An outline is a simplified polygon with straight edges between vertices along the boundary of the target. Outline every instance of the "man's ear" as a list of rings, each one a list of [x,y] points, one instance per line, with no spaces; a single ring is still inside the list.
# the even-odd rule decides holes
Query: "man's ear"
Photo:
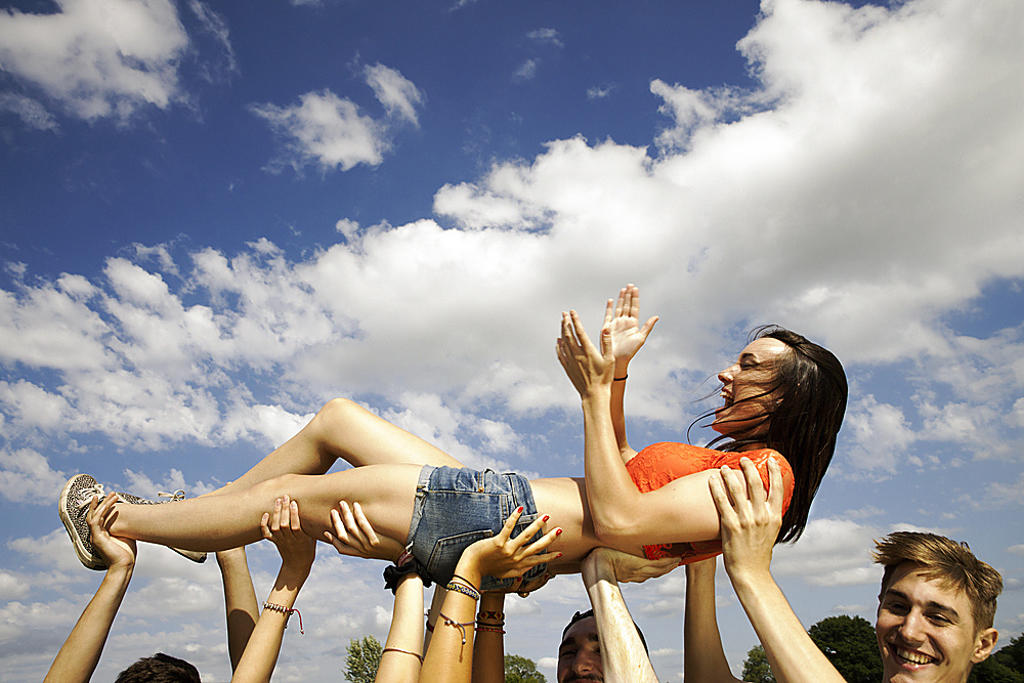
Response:
[[[998,631],[992,627],[981,631],[976,638],[974,651],[972,657],[972,663],[977,664],[988,658],[997,643],[998,637]]]

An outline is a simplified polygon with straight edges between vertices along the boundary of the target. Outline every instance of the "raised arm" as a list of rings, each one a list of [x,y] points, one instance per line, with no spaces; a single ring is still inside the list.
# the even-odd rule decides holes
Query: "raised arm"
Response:
[[[595,532],[604,544],[629,552],[639,553],[641,544],[710,540],[719,537],[718,518],[707,487],[708,471],[682,477],[655,491],[641,494],[629,476],[618,449],[609,408],[614,365],[609,330],[601,329],[599,350],[589,339],[576,312],[563,314],[561,335],[557,348],[559,360],[581,398],[584,419],[586,491]]]
[[[556,559],[562,554],[544,552],[558,536],[560,529],[554,529],[532,543],[528,540],[542,529],[547,517],[539,517],[516,537],[510,536],[522,512],[521,506],[509,517],[501,531],[495,536],[478,541],[464,550],[448,587],[421,670],[420,681],[432,683],[471,683],[475,629],[474,618],[482,577],[487,575],[499,578],[519,576],[538,564]]]
[[[315,541],[301,530],[298,503],[285,496],[276,500],[273,513],[264,513],[261,522],[262,535],[276,545],[282,558],[282,564],[273,588],[270,593],[243,654],[231,679],[233,683],[249,683],[269,681],[278,657],[285,628],[292,613],[297,595],[309,574],[315,555]]]
[[[703,681],[710,683],[738,683],[740,679],[733,676],[724,653],[716,617],[715,596],[715,585],[716,557],[686,566],[686,589],[683,633],[684,643],[684,680]]]
[[[108,528],[114,514],[114,504],[117,500],[117,493],[111,493],[100,503],[95,496],[90,503],[86,519],[89,526],[93,545],[107,562],[107,570],[95,595],[90,601],[53,661],[44,681],[56,683],[76,683],[89,681],[97,665],[110,629],[132,577],[136,554],[136,541],[119,539],[109,535]]]
[[[622,572],[618,570],[616,560],[625,561],[638,570],[641,562],[650,572],[642,576],[632,573],[633,580],[643,581],[649,576],[658,576],[677,566],[677,561],[671,558],[654,562],[643,561],[615,550],[598,547],[591,552],[582,563],[582,574],[591,602],[597,624],[604,678],[611,683],[620,681],[626,683],[649,683],[658,681],[646,650],[622,596],[618,583]]]
[[[228,649],[232,671],[235,670],[259,618],[259,609],[247,562],[245,548],[243,547],[217,552],[216,557],[221,572],[224,591]]]
[[[639,323],[639,289],[634,285],[630,284],[620,290],[617,300],[607,300],[603,329],[608,329],[614,361],[613,382],[611,386],[610,410],[615,437],[621,458],[625,463],[637,453],[628,444],[626,433],[624,409],[624,396],[629,364],[632,358],[643,345],[658,319],[655,315],[646,321],[642,327]]]
[[[725,468],[710,480],[710,488],[721,518],[724,563],[736,593],[764,648],[774,675],[779,683],[843,683],[844,679],[812,641],[770,573],[772,549],[781,526],[782,510],[782,480],[779,466],[774,460],[769,463],[770,489],[766,494],[763,483],[753,464],[745,458],[741,460],[742,474]]]

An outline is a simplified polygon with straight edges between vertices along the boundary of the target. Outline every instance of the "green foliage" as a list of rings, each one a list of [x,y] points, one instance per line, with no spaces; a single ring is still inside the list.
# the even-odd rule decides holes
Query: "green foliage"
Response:
[[[504,660],[505,683],[546,683],[546,679],[544,675],[537,671],[535,663],[530,659],[517,655],[505,655]]]
[[[742,680],[752,683],[775,683],[776,680],[771,670],[764,650],[761,645],[756,645],[748,651],[747,657],[744,663],[742,675]]]
[[[1024,674],[1024,633],[1010,640],[1009,644],[995,652],[992,657],[1002,664],[1019,673]]]
[[[881,678],[883,670],[873,626],[866,620],[858,616],[840,615],[823,619],[812,626],[807,633],[848,683],[877,683]]]
[[[367,635],[363,639],[351,640],[347,648],[347,653],[345,669],[345,680],[351,683],[373,683],[382,657],[382,644],[371,635]]]

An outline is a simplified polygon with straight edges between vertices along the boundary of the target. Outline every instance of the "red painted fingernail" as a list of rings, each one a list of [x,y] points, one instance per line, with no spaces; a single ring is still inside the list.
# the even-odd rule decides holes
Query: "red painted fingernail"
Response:
[[[549,521],[550,517],[549,515],[544,515],[542,519],[543,522]]]
[[[516,512],[518,513],[522,513],[525,507],[521,506],[517,508]]]
[[[556,559],[560,558],[564,555],[563,554],[562,552],[558,552],[556,556]]]
[[[561,534],[563,530],[562,528],[558,528],[556,531],[556,536],[560,535]]]

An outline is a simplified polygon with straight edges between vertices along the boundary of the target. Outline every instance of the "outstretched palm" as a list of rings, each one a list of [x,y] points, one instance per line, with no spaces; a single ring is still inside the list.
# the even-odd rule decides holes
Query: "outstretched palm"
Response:
[[[639,289],[634,285],[630,284],[620,290],[617,301],[608,299],[603,327],[609,330],[613,356],[616,361],[629,361],[643,345],[658,319],[658,316],[652,316],[641,326],[639,322]]]

